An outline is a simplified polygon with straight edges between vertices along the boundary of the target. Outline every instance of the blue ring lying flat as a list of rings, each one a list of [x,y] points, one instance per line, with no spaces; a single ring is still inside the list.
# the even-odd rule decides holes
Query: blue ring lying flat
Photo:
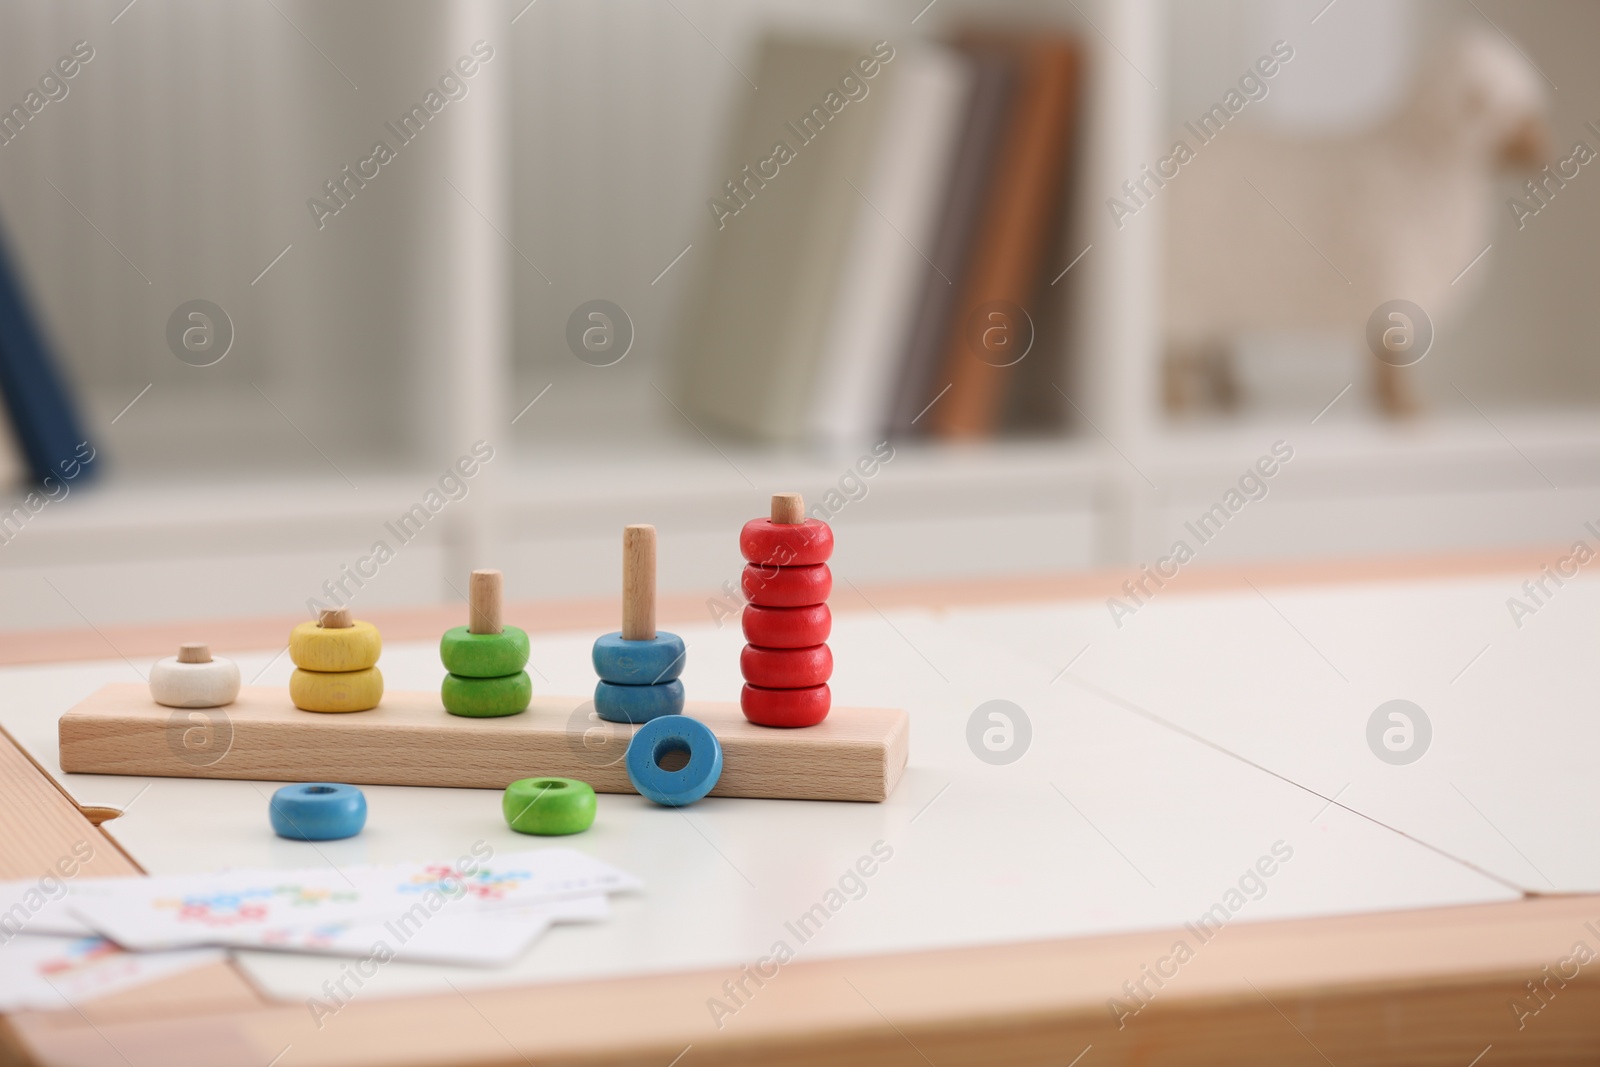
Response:
[[[596,714],[603,720],[614,722],[643,723],[664,716],[681,714],[685,702],[685,689],[680,679],[653,685],[617,685],[602,681],[597,682],[594,700]]]
[[[619,685],[656,685],[677,679],[682,674],[686,650],[684,643],[677,635],[659,631],[655,638],[647,640],[626,640],[617,631],[600,636],[593,645],[592,660],[597,675],[604,681]]]
[[[722,772],[723,758],[720,744],[710,729],[699,721],[682,715],[655,719],[641,726],[634,734],[625,757],[626,768],[631,782],[639,793],[657,804],[679,807],[693,803],[708,794],[716,785]],[[660,766],[663,759],[675,753],[688,755],[688,761],[681,769],[669,771]]]
[[[349,785],[330,783],[306,783],[282,787],[274,793],[269,804],[269,818],[274,831],[281,837],[296,840],[315,841],[336,840],[354,836],[363,829],[368,814],[364,794],[357,788]]]

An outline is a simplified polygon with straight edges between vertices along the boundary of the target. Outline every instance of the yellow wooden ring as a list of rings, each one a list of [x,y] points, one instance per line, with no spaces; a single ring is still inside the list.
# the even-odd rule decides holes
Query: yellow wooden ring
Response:
[[[296,669],[291,675],[289,689],[292,701],[299,709],[315,712],[358,712],[373,708],[380,702],[383,692],[383,676],[377,667],[370,667],[364,670],[340,672],[321,672]]]
[[[292,662],[302,669],[321,672],[343,672],[360,671],[372,667],[378,662],[381,651],[381,635],[371,623],[357,621],[351,627],[327,629],[309,621],[297,625],[291,633],[289,647]]]

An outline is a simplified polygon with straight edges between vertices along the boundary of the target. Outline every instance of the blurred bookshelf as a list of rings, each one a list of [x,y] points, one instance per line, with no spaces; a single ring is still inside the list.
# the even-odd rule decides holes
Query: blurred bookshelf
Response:
[[[326,234],[304,239],[303,200],[386,113],[367,98],[415,93],[411,73],[379,73],[326,124],[296,129],[261,102],[280,64],[299,65],[304,44],[270,11],[198,15],[262,41],[259,61],[242,70],[211,63],[208,76],[262,109],[261,140],[273,157],[248,175],[236,160],[198,160],[210,189],[241,181],[239,200],[210,214],[227,230],[227,254],[208,249],[192,223],[156,267],[139,250],[162,247],[162,207],[138,224],[139,191],[169,183],[179,163],[126,145],[129,170],[112,183],[69,135],[115,123],[112,94],[74,97],[93,125],[39,130],[40,151],[0,173],[0,205],[40,203],[39,213],[5,213],[35,268],[40,301],[106,441],[107,478],[57,504],[0,548],[1,628],[297,612],[477,439],[494,443],[496,460],[361,592],[359,604],[398,605],[455,599],[460,575],[491,558],[513,575],[513,599],[614,594],[617,527],[650,520],[662,530],[662,589],[715,595],[738,569],[734,531],[778,488],[823,501],[878,439],[782,447],[750,443],[677,404],[675,350],[704,254],[705,200],[725,181],[722,141],[737,117],[764,31],[907,41],[942,39],[965,25],[1042,26],[1074,35],[1082,52],[1080,105],[1055,271],[1075,263],[1045,290],[1067,325],[1035,354],[1069,402],[1058,430],[958,442],[892,437],[895,453],[837,513],[840,573],[861,584],[1124,565],[1149,560],[1279,439],[1297,450],[1263,503],[1207,550],[1206,561],[1467,550],[1572,541],[1575,515],[1600,513],[1600,380],[1577,370],[1579,316],[1517,380],[1484,347],[1516,336],[1520,320],[1479,306],[1439,342],[1465,354],[1446,372],[1443,353],[1426,367],[1429,413],[1401,423],[1370,412],[1361,382],[1323,419],[1319,403],[1175,420],[1161,408],[1162,218],[1160,202],[1113,230],[1104,199],[1152,158],[1213,74],[1190,55],[1199,17],[1155,0],[1007,3],[783,3],[536,5],[512,27],[499,4],[408,5],[414,26],[385,17],[379,43],[432,71],[477,35],[504,42],[504,64],[476,83],[449,137],[415,149],[412,166]],[[242,347],[203,385],[167,353],[159,331],[170,307],[228,273]],[[574,307],[599,297],[621,304],[632,319],[635,346],[616,366],[588,366],[569,352],[564,330]],[[1305,30],[1314,10],[1236,0],[1206,5],[1223,75],[1283,16]],[[372,9],[288,4],[296,21],[336,55],[369,56]],[[143,287],[44,182],[80,173],[64,187],[147,267],[184,279]],[[1487,304],[1526,301],[1532,244],[1501,241],[1509,294]],[[1483,5],[1496,20],[1550,49],[1554,23],[1502,3]],[[70,11],[44,16],[18,61],[77,33]],[[291,111],[311,115],[339,85],[326,69],[295,91]],[[178,125],[207,119],[180,89],[154,82]],[[161,55],[163,27],[184,12],[148,14],[130,30]],[[1432,0],[1412,5],[1426,28],[1470,9]],[[108,51],[108,85],[154,77]],[[1592,209],[1574,192],[1572,232],[1592,232]],[[258,285],[248,281],[293,237],[294,250]],[[1455,380],[1486,400],[1482,414],[1455,397]],[[152,379],[157,387],[121,418],[127,401]]]

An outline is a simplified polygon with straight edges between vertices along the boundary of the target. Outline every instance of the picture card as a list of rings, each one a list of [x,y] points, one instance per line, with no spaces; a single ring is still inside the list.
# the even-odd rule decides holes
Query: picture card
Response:
[[[20,1010],[58,1010],[225,959],[225,953],[209,948],[150,953],[130,953],[102,938],[22,934],[0,944],[0,1012]]]
[[[73,916],[68,909],[69,883],[50,875],[35,879],[0,882],[0,945],[23,933],[82,937],[92,936],[95,932]]]
[[[95,880],[74,885],[68,897],[70,912],[98,933],[126,948],[150,950],[202,945],[308,948],[306,930],[370,920],[394,920],[418,930],[442,917],[483,913],[638,888],[640,883],[630,875],[575,850],[555,848],[496,856],[467,872],[445,864],[416,863],[299,870],[242,870],[205,874]]]
[[[609,916],[609,902],[604,895],[506,907],[491,910],[447,911],[425,917],[413,913],[391,918],[369,917],[287,930],[259,931],[246,929],[229,931],[217,942],[231,946],[353,957],[384,963],[395,961],[500,967],[517,959],[552,925],[557,923],[602,921]]]

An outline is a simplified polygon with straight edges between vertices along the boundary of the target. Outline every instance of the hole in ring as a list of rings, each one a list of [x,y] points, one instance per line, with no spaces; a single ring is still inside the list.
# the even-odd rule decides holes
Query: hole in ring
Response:
[[[691,748],[682,738],[668,737],[658,741],[652,754],[652,760],[659,769],[670,772],[681,770],[690,762]]]
[[[304,787],[303,792],[310,795],[323,795],[335,793],[337,791],[334,787],[323,785],[315,785]]]
[[[537,780],[532,783],[534,788],[545,790],[555,790],[568,788],[566,782],[559,780]]]

